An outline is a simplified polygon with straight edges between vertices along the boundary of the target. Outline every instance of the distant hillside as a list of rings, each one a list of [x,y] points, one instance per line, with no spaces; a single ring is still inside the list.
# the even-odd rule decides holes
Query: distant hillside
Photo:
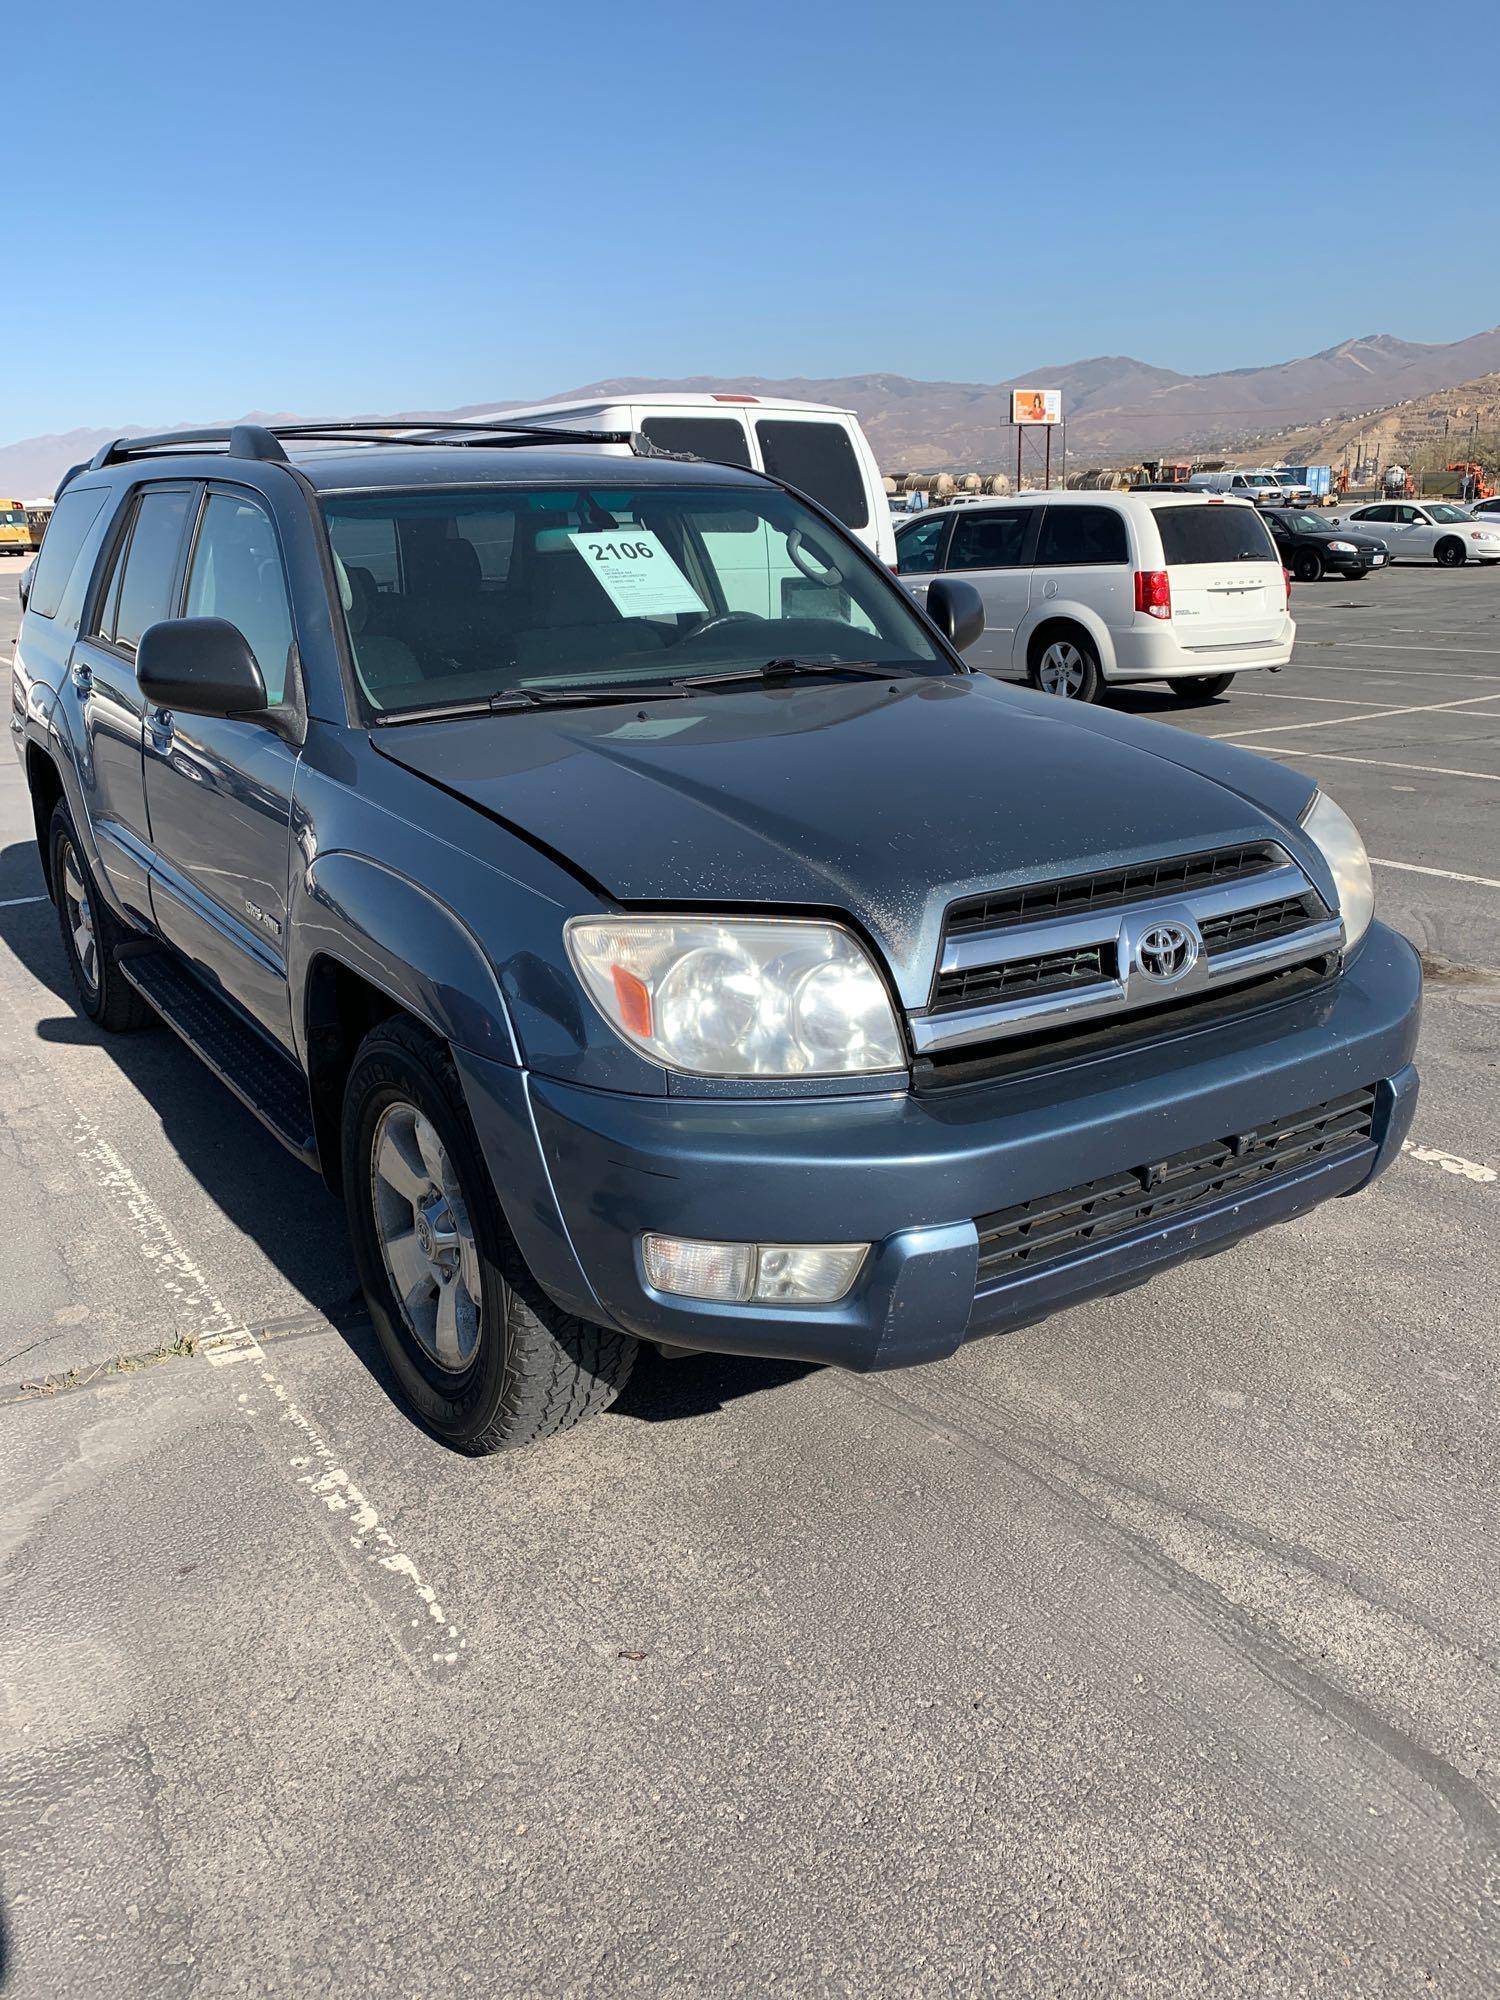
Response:
[[[1500,370],[1500,327],[1455,342],[1420,346],[1382,333],[1348,341],[1313,355],[1268,366],[1192,377],[1119,355],[1041,366],[996,384],[926,381],[883,372],[830,378],[689,377],[617,378],[555,393],[560,396],[645,393],[655,389],[719,388],[835,403],[858,411],[883,467],[891,471],[1000,465],[1013,449],[1008,392],[1014,387],[1058,387],[1063,393],[1071,459],[1118,459],[1157,452],[1227,450],[1336,418],[1372,413],[1474,382]],[[105,438],[142,428],[121,425],[116,431],[79,431],[0,447],[0,492],[29,498],[52,489],[66,465],[92,453]],[[505,401],[493,399],[426,415],[457,417],[503,408]]]
[[[1378,455],[1381,465],[1396,459],[1432,467],[1468,458],[1477,437],[1481,449],[1492,453],[1500,433],[1500,371],[1353,418],[1337,417],[1257,440],[1245,455],[1292,464],[1315,463],[1369,465]]]

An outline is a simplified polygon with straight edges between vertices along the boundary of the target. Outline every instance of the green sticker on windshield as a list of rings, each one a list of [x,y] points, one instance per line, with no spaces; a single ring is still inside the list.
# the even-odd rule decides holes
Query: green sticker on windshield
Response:
[[[685,613],[705,615],[708,609],[656,534],[650,530],[632,526],[605,533],[594,531],[570,532],[569,538],[624,617],[670,616]]]

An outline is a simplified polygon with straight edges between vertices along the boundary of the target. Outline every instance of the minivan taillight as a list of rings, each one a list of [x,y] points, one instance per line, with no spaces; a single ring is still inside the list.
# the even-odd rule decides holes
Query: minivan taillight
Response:
[[[1293,580],[1293,572],[1283,565],[1283,572],[1286,602],[1289,607],[1290,594]]]
[[[1172,615],[1171,595],[1169,573],[1164,570],[1135,572],[1135,611],[1160,619],[1170,619]]]

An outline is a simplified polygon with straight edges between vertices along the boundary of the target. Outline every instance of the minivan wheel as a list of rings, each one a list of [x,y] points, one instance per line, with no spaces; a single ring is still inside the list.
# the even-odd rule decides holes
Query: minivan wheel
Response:
[[[1042,692],[1081,702],[1093,702],[1099,700],[1103,684],[1097,657],[1089,641],[1080,633],[1058,633],[1044,644],[1033,644],[1029,673],[1033,686]]]
[[[1215,699],[1227,692],[1233,679],[1232,672],[1208,676],[1189,676],[1170,679],[1167,684],[1174,696],[1184,703],[1204,702]]]
[[[1462,542],[1456,538],[1450,537],[1440,542],[1434,551],[1437,562],[1444,566],[1460,566],[1465,562],[1467,553]]]
[[[468,1113],[456,1069],[446,1046],[414,1023],[400,1017],[372,1029],[359,1048],[344,1092],[343,1182],[356,1263],[382,1350],[411,1406],[434,1432],[461,1452],[478,1455],[554,1436],[613,1403],[630,1376],[638,1343],[561,1311],[533,1280],[508,1229]]]
[[[114,954],[121,940],[120,929],[100,897],[78,843],[73,823],[64,803],[56,805],[49,827],[50,877],[65,953],[81,1007],[87,1017],[108,1032],[126,1032],[152,1023],[156,1017],[146,1001],[121,973]]]
[[[1296,553],[1293,562],[1293,573],[1297,580],[1308,583],[1320,581],[1324,573],[1324,565],[1320,552],[1313,550],[1304,550]]]

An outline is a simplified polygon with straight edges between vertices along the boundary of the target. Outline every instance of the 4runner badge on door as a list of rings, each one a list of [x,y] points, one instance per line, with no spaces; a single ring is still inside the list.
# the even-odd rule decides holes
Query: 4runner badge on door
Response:
[[[623,617],[671,616],[681,613],[707,614],[707,607],[655,533],[635,526],[604,531],[571,532],[568,537],[600,582]]]

